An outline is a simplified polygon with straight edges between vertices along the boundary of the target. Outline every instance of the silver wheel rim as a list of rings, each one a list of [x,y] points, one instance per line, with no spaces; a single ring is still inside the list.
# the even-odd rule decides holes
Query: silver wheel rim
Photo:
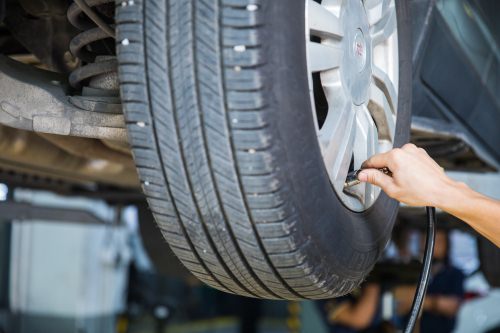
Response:
[[[398,106],[399,68],[397,27],[395,0],[324,0],[319,3],[312,0],[306,0],[306,33],[310,96],[317,135],[325,166],[331,182],[339,198],[349,209],[360,212],[372,206],[380,194],[380,188],[367,184],[360,184],[344,191],[344,183],[349,170],[360,168],[361,164],[372,155],[390,150],[394,142]],[[321,87],[328,103],[327,113],[319,124],[312,75],[319,75]]]

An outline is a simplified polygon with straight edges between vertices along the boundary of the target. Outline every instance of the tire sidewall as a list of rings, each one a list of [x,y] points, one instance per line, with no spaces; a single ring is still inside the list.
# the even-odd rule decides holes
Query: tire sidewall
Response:
[[[500,288],[500,250],[493,243],[482,237],[478,241],[478,249],[481,268],[484,275],[490,286],[496,288]]]

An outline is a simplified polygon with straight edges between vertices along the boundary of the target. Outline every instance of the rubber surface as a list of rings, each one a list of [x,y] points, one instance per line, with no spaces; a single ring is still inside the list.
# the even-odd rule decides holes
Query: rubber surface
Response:
[[[145,202],[138,205],[137,204],[139,225],[139,231],[143,247],[146,253],[155,269],[155,273],[165,277],[173,277],[181,279],[187,279],[190,275],[189,271],[183,266],[174,254],[162,235],[159,231],[154,218],[146,202]]]
[[[492,243],[488,240],[480,236],[478,239],[478,250],[480,262],[481,267],[480,268],[491,287],[500,288],[500,251],[497,246]]]
[[[117,44],[121,90],[130,141],[144,191],[160,229],[173,251],[191,272],[207,284],[224,291],[246,296],[275,299],[328,298],[348,293],[360,283],[371,269],[388,241],[398,205],[383,194],[367,212],[357,214],[345,208],[334,193],[323,165],[316,137],[308,92],[304,30],[304,2],[284,0],[195,0],[135,0],[130,2],[117,1]],[[411,72],[410,27],[407,2],[398,1],[400,45],[400,98],[396,140],[397,146],[406,143],[409,134]]]

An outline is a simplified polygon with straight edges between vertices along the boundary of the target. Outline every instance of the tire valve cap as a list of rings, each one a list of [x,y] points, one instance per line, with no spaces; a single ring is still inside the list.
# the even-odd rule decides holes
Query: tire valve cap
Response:
[[[348,188],[352,187],[361,183],[359,179],[358,178],[359,173],[363,170],[362,169],[358,169],[348,173],[348,174],[345,181],[344,188]],[[386,175],[392,177],[392,172],[386,167],[384,168],[377,169]]]

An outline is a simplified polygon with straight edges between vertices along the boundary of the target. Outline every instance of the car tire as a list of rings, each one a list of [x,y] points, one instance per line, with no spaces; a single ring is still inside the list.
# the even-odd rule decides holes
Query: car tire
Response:
[[[122,99],[130,143],[143,189],[160,230],[175,254],[194,275],[212,287],[239,295],[271,299],[323,299],[347,294],[362,282],[381,254],[389,239],[399,204],[382,194],[367,210],[355,211],[347,207],[332,188],[318,143],[309,90],[305,35],[305,2],[284,0],[192,0],[134,0],[133,2],[117,1],[117,50]],[[398,114],[393,146],[400,146],[408,141],[411,98],[411,32],[407,1],[396,1],[399,54]]]
[[[497,246],[492,243],[488,240],[482,237],[478,237],[478,250],[480,262],[480,268],[491,287],[500,288],[500,251]]]
[[[158,275],[172,277],[180,279],[187,279],[191,275],[179,261],[166,242],[160,231],[150,210],[146,202],[137,205],[137,215],[139,223],[139,232],[142,244],[145,251],[153,266],[155,271]]]

